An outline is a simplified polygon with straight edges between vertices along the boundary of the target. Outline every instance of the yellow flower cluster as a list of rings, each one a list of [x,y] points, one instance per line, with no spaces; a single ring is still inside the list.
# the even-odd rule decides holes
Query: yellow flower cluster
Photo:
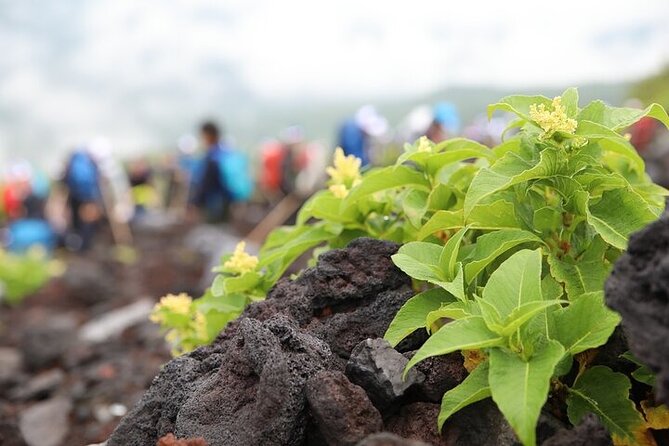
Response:
[[[165,317],[164,313],[180,314],[185,315],[190,313],[192,302],[192,298],[183,292],[177,295],[169,294],[161,298],[160,302],[154,306],[154,308],[150,316],[150,320],[157,323],[161,323]]]
[[[224,268],[231,272],[241,275],[254,270],[258,264],[258,258],[245,252],[246,243],[242,241],[237,244],[233,255],[223,264]]]
[[[327,173],[331,179],[331,184],[328,188],[336,198],[346,198],[350,189],[360,183],[361,179],[360,169],[361,165],[361,160],[353,155],[346,156],[339,146],[335,151],[334,155],[333,166],[325,168]]]
[[[430,152],[432,149],[432,142],[425,136],[423,136],[419,138],[417,148],[417,152]]]
[[[532,104],[530,107],[530,118],[534,121],[544,130],[546,136],[550,137],[557,131],[572,134],[576,131],[577,121],[567,116],[565,107],[561,103],[561,96],[553,98],[552,105],[553,110],[548,110],[545,104]]]

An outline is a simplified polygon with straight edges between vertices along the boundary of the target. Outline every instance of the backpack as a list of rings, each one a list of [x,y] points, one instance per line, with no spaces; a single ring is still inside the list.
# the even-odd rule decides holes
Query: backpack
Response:
[[[226,149],[220,151],[217,158],[222,186],[228,193],[231,200],[236,202],[249,200],[253,194],[254,184],[249,172],[249,165],[247,157],[242,153],[236,150]]]
[[[98,182],[98,170],[96,165],[89,155],[83,152],[75,152],[71,158],[66,177],[66,182],[70,190],[70,194],[75,198],[81,200],[93,200],[97,199],[99,195]]]

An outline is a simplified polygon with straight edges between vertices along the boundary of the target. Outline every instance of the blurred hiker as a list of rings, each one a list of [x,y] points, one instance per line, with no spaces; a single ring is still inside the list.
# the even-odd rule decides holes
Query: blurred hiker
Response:
[[[13,252],[24,252],[37,245],[46,251],[50,251],[55,247],[56,236],[51,226],[45,218],[44,208],[49,191],[49,181],[44,175],[37,172],[26,162],[21,162],[12,166],[7,173],[3,199],[9,222],[7,229],[5,244],[8,249]]]
[[[201,136],[207,151],[194,181],[195,191],[191,202],[204,211],[205,219],[209,222],[218,222],[227,220],[229,216],[229,211],[231,203],[248,201],[253,193],[253,182],[250,176],[248,162],[244,154],[224,144],[218,126],[212,122],[205,122],[201,128]]]
[[[432,121],[425,132],[425,136],[433,142],[438,143],[458,135],[460,128],[460,119],[457,110],[453,104],[446,102],[440,102],[435,105],[433,111],[433,117]]]
[[[404,119],[400,125],[398,135],[402,142],[412,143],[422,136],[425,136],[433,142],[437,143],[458,135],[460,131],[460,119],[457,110],[453,104],[446,102],[441,102],[431,106],[425,104],[415,107]]]
[[[128,168],[128,177],[135,206],[134,216],[137,217],[145,214],[148,209],[157,205],[158,199],[157,193],[152,181],[153,171],[148,161],[144,157],[130,161]]]
[[[338,137],[338,146],[341,147],[346,155],[353,155],[362,160],[362,166],[367,165],[371,162],[373,155],[374,138],[378,138],[388,131],[388,123],[386,119],[379,114],[375,107],[367,105],[360,108],[353,117],[344,121],[339,130]]]
[[[99,168],[92,155],[89,151],[83,148],[79,148],[72,153],[66,166],[63,179],[68,191],[67,205],[69,209],[71,229],[66,237],[66,246],[75,251],[85,251],[91,247],[99,221],[102,215],[102,196],[100,186],[100,173]]]

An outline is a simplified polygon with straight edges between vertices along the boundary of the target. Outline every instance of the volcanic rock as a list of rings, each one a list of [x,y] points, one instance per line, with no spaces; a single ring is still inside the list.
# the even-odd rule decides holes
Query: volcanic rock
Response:
[[[607,304],[623,316],[622,325],[632,352],[637,358],[652,369],[656,374],[657,401],[669,404],[669,342],[665,342],[669,337],[669,217],[664,217],[651,225],[631,236],[627,252],[618,259],[611,275],[606,283],[605,291]]]
[[[351,381],[360,386],[365,390],[376,407],[383,411],[405,395],[408,389],[415,385],[424,381],[425,377],[422,373],[413,368],[408,372],[406,378],[403,377],[404,370],[408,362],[407,358],[392,348],[388,342],[383,339],[366,339],[356,346],[352,352],[346,367],[346,374]]]
[[[613,444],[610,436],[607,432],[605,428],[594,414],[587,414],[579,425],[571,429],[564,429],[560,430],[553,436],[542,443],[542,446],[610,446]]]
[[[321,371],[307,382],[306,393],[310,408],[323,438],[329,446],[353,446],[370,434],[383,430],[383,423],[381,415],[371,402],[362,388],[350,382],[343,373],[335,371]]]

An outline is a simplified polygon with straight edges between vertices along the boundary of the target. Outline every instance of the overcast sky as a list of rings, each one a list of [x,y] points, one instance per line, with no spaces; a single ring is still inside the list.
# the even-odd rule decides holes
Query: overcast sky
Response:
[[[56,145],[114,122],[113,131],[122,131],[145,143],[152,138],[141,130],[148,118],[153,126],[169,119],[177,106],[197,113],[211,108],[211,102],[251,97],[265,101],[294,101],[306,97],[328,100],[375,96],[412,96],[455,85],[544,86],[627,80],[650,74],[669,61],[669,0],[560,0],[556,1],[520,0],[422,0],[402,1],[380,0],[229,0],[221,1],[177,0],[19,0],[0,0],[0,149],[33,142],[25,133],[25,125],[53,131]]]

